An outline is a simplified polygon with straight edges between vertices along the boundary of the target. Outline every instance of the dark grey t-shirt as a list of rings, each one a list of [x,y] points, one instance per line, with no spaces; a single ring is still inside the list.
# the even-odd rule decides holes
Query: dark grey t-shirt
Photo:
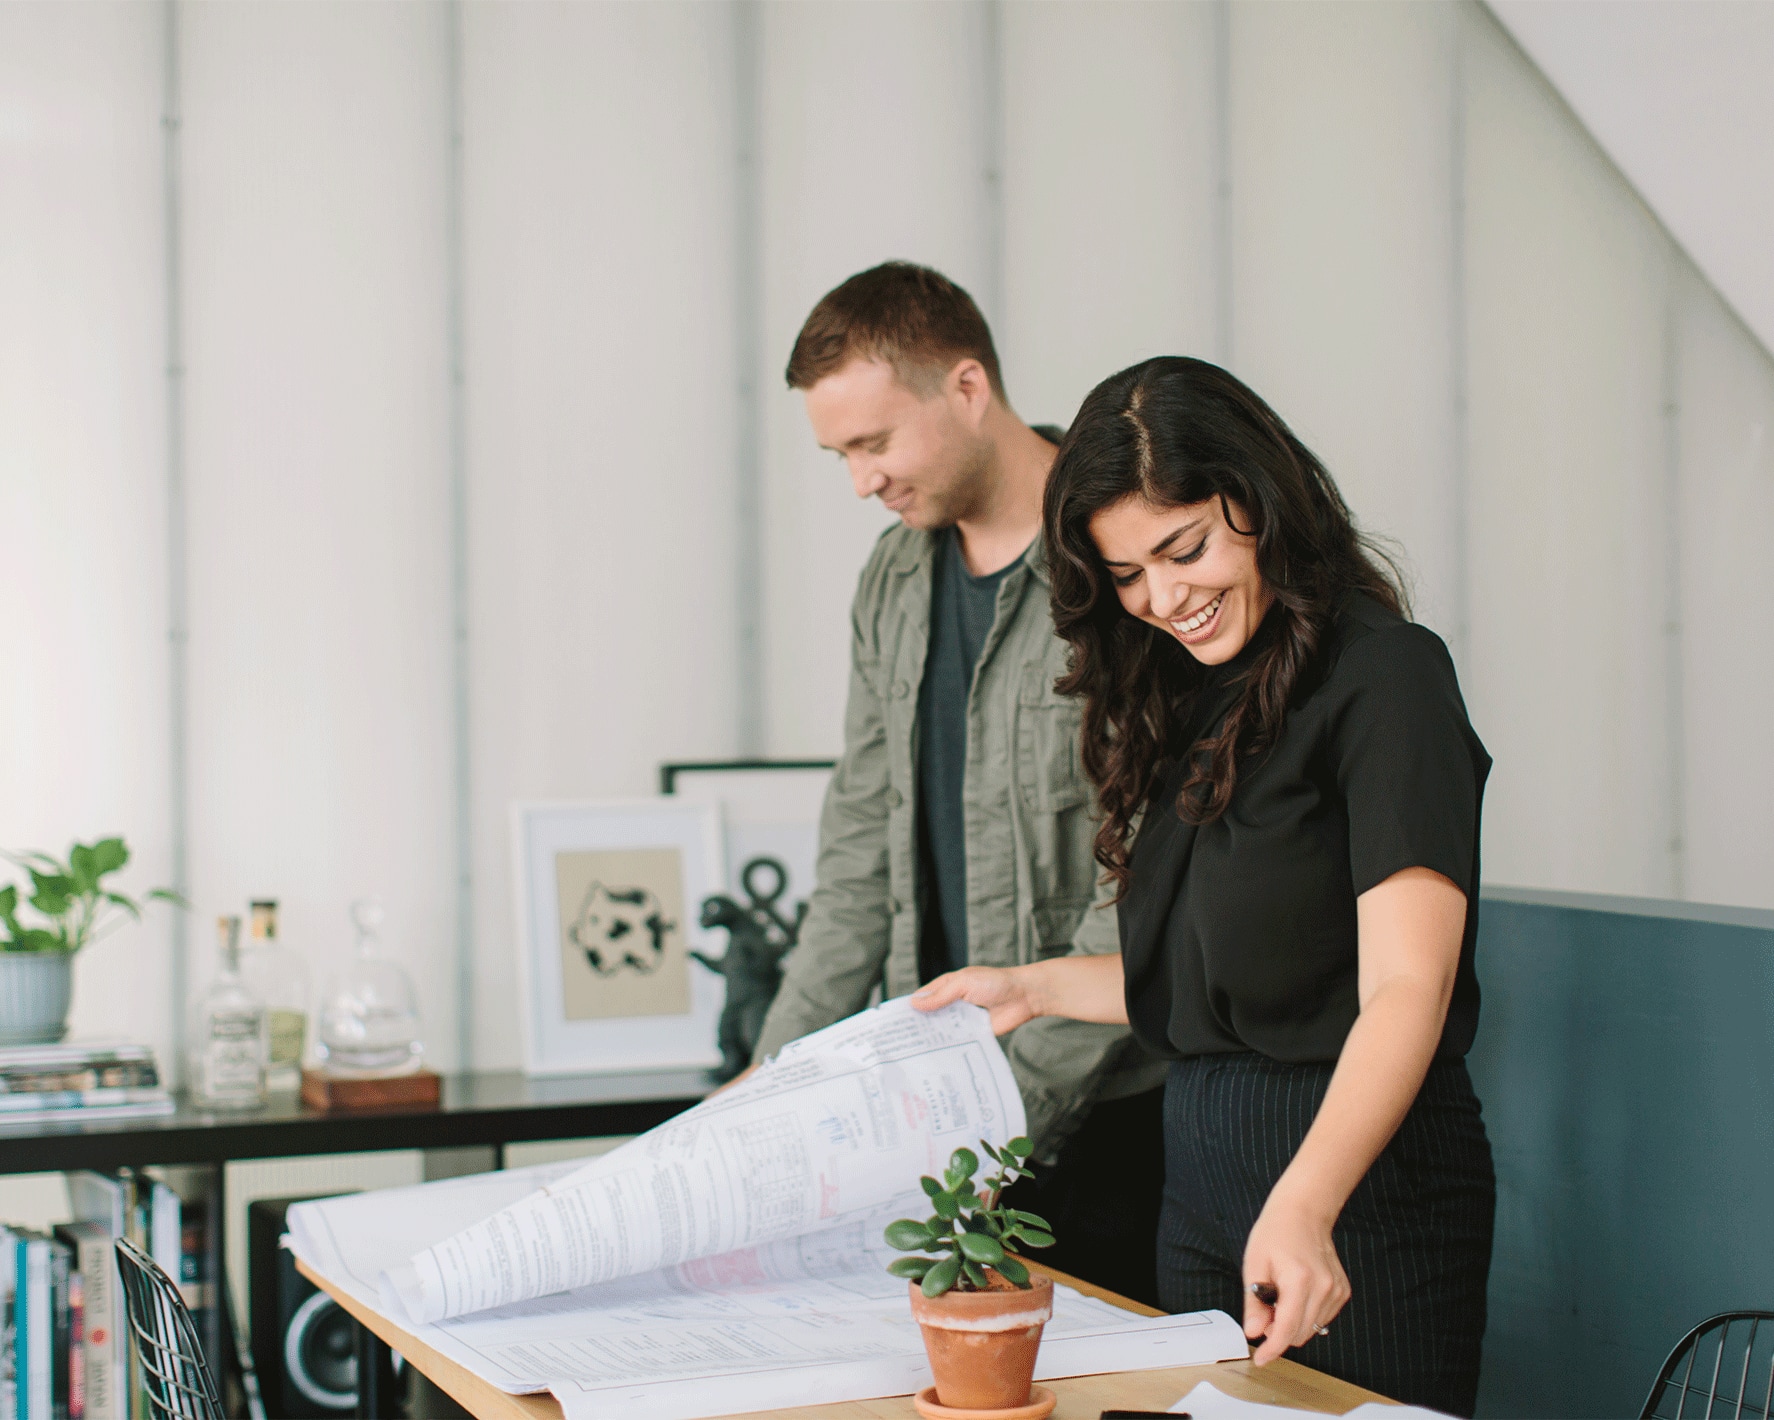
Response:
[[[963,784],[967,747],[967,705],[974,674],[995,616],[997,593],[1005,578],[1022,560],[1021,556],[994,573],[978,578],[968,572],[957,532],[951,527],[937,533],[933,565],[929,642],[918,704],[920,836],[927,896],[922,911],[921,963],[924,979],[968,965]]]

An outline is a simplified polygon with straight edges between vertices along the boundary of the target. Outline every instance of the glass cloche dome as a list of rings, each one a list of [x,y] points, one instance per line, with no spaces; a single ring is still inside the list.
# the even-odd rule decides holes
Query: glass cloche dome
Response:
[[[423,1051],[416,991],[409,974],[395,962],[377,953],[385,910],[376,898],[354,901],[350,910],[357,937],[355,958],[347,967],[327,980],[318,1025],[317,1051],[327,1071],[336,1076],[388,1076],[405,1074],[420,1068]]]

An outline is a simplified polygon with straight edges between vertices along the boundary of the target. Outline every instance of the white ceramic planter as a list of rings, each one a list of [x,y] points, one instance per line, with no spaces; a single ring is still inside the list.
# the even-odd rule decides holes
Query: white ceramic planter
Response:
[[[61,952],[22,952],[0,951],[0,1047],[59,1042],[65,1036],[72,991],[72,955]]]

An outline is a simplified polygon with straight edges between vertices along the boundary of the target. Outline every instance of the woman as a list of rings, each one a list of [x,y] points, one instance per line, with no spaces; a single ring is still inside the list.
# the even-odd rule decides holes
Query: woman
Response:
[[[1058,689],[1084,698],[1083,760],[1104,809],[1095,850],[1120,903],[1121,956],[1056,958],[1008,969],[969,968],[937,978],[913,998],[929,1010],[962,998],[989,1008],[999,1034],[1043,1013],[1130,1025],[1143,1044],[1172,1060],[1165,1101],[1166,1190],[1158,1244],[1159,1292],[1169,1310],[1241,1309],[1260,1365],[1296,1346],[1304,1363],[1403,1400],[1470,1416],[1476,1393],[1494,1208],[1491,1155],[1463,1059],[1475,1032],[1479,811],[1489,758],[1470,726],[1444,643],[1409,620],[1393,569],[1366,544],[1326,470],[1255,394],[1215,365],[1160,357],[1109,378],[1087,398],[1051,472],[1044,505],[1056,628],[1072,645],[1072,669]]]

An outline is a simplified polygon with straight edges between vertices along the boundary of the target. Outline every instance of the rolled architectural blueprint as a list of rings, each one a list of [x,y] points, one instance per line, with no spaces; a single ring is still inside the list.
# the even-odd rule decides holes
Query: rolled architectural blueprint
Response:
[[[963,1003],[922,1014],[901,997],[792,1043],[748,1079],[412,1258],[383,1277],[383,1304],[422,1325],[837,1226],[873,1212],[898,1196],[917,1195],[919,1175],[938,1172],[955,1148],[984,1139],[999,1147],[1025,1129],[1023,1102],[983,1009]]]

